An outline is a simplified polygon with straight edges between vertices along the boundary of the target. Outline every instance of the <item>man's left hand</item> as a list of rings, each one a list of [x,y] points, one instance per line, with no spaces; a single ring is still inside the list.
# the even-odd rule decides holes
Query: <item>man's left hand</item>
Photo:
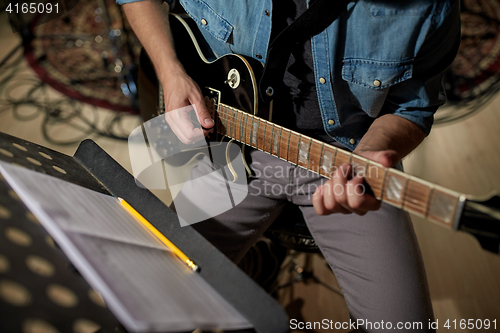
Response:
[[[381,202],[370,194],[366,193],[366,184],[363,177],[353,174],[353,167],[347,163],[344,163],[335,171],[331,179],[327,181],[316,190],[312,199],[313,205],[317,214],[322,215],[327,215],[335,213],[349,214],[354,213],[360,215],[364,215],[369,211],[380,209]],[[363,151],[355,152],[356,154],[379,163],[386,167],[393,167],[398,161],[398,156],[396,151],[392,150],[384,150],[382,151]]]

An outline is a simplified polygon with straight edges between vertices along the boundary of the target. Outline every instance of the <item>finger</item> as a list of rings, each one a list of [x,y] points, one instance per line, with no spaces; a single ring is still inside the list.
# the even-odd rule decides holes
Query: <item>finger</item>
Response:
[[[312,199],[312,203],[316,213],[319,215],[327,215],[327,210],[324,205],[323,198],[323,185],[320,185],[316,190],[313,195]]]
[[[347,163],[344,163],[336,170],[332,178],[333,184],[333,189],[332,194],[335,196],[334,199],[337,203],[349,211],[352,211],[348,204],[347,194],[347,190],[346,186],[349,178],[350,178],[352,170],[352,166]]]
[[[205,102],[201,94],[200,95],[193,98],[194,105],[193,106],[194,108],[199,122],[204,129],[210,129],[214,126],[214,122],[209,113],[206,107]]]
[[[348,205],[352,211],[359,215],[363,215],[372,210],[376,210],[380,208],[381,202],[374,197],[366,193],[366,186],[362,177],[356,176],[348,182],[347,185],[347,194]]]
[[[173,131],[182,142],[186,144],[190,144],[194,142],[198,141],[204,138],[204,134],[201,128],[195,128],[189,116],[189,113],[192,107],[189,106],[181,108],[172,111],[166,112],[165,117],[166,121],[171,127]]]
[[[318,202],[318,206],[321,213],[320,215],[326,215],[334,213],[338,213],[347,214],[352,213],[347,210],[338,203],[335,198],[335,189],[332,180],[328,180],[325,184],[321,186],[320,194],[316,199]]]

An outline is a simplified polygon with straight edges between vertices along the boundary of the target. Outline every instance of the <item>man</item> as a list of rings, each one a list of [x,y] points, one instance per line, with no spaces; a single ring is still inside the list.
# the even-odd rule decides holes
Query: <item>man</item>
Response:
[[[306,41],[301,41],[292,51],[283,80],[283,88],[277,90],[274,106],[289,104],[291,109],[282,107],[274,113],[274,121],[286,127],[348,150],[388,167],[400,166],[400,160],[418,146],[430,130],[434,113],[445,100],[441,82],[441,74],[454,58],[458,46],[460,25],[458,3],[452,0],[378,1],[352,1],[338,19],[322,32]],[[238,261],[279,214],[288,200],[299,205],[312,234],[341,285],[352,318],[365,320],[373,323],[390,322],[394,330],[398,323],[422,323],[407,331],[430,331],[428,323],[433,317],[423,263],[409,216],[403,212],[380,202],[367,192],[356,190],[363,187],[363,178],[352,174],[352,165],[343,164],[327,182],[311,173],[305,173],[287,163],[254,149],[250,154],[253,171],[258,176],[249,183],[250,192],[247,198],[233,209],[210,220],[198,223],[195,227],[234,261]],[[123,9],[154,64],[158,77],[164,88],[166,120],[184,143],[193,142],[215,126],[206,109],[198,86],[186,74],[175,53],[166,15],[169,6],[153,1],[126,3]],[[181,5],[196,22],[217,56],[232,52],[252,57],[264,63],[270,40],[308,8],[306,0],[282,1],[181,0],[176,6]],[[189,121],[178,113],[168,112],[193,103],[203,129],[195,129]],[[179,194],[203,200],[203,193],[186,190]],[[200,163],[193,176],[209,171],[209,166]],[[363,331],[377,331],[367,326],[358,328]],[[294,189],[273,192],[269,188]]]

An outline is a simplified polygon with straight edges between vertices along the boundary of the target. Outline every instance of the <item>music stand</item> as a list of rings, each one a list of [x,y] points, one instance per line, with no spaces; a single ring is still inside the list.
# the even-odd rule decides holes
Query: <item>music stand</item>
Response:
[[[0,133],[0,159],[15,164],[77,184],[99,192],[123,198],[201,267],[200,276],[253,325],[255,333],[279,333],[288,331],[288,320],[284,311],[277,303],[235,265],[192,228],[188,226],[181,228],[176,214],[148,190],[137,186],[134,178],[93,141],[87,140],[82,143],[73,157],[61,153],[15,137]],[[23,325],[48,325],[62,332],[75,330],[76,325],[94,325],[96,329],[101,327],[104,332],[113,332],[119,324],[111,312],[102,306],[98,298],[84,279],[76,273],[62,252],[47,241],[48,235],[40,225],[34,222],[34,217],[2,178],[0,179],[0,331],[20,331]],[[34,255],[42,258],[38,265],[31,263]],[[15,297],[8,298],[15,291]]]

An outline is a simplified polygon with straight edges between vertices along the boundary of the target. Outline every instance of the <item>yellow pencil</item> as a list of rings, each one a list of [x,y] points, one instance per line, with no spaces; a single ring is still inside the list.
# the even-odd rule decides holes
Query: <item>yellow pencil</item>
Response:
[[[118,198],[119,201],[126,210],[139,221],[149,230],[177,256],[191,268],[195,271],[198,271],[199,267],[191,260],[178,248],[160,232],[148,221],[139,213],[128,203],[122,198]]]

